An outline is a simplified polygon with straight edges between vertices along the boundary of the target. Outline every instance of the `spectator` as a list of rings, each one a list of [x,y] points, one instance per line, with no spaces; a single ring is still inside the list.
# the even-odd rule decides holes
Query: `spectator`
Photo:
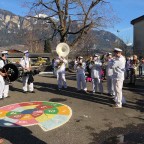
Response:
[[[127,57],[126,60],[126,67],[125,65],[126,69],[126,78],[127,80],[130,76],[130,65],[131,61],[130,57]]]
[[[133,60],[131,60],[130,65],[130,83],[129,84],[135,85],[136,77],[136,73],[137,69],[139,66],[139,61],[137,57],[137,55],[133,55]]]

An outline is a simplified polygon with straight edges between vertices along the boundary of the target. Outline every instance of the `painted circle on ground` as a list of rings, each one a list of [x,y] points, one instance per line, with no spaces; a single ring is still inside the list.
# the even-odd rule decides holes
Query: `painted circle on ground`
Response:
[[[60,103],[44,101],[34,101],[30,102],[23,102],[0,107],[0,126],[5,127],[14,127],[38,125],[45,131],[48,131],[56,128],[66,123],[70,119],[72,115],[72,111],[70,107],[66,105]]]

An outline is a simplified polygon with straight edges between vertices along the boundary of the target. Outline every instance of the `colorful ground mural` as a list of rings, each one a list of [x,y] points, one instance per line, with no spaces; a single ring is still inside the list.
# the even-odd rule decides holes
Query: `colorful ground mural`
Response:
[[[30,102],[25,102],[13,104],[2,107],[0,107],[0,126],[4,127],[14,127],[38,125],[45,131],[48,131],[56,128],[64,124],[69,120],[72,115],[72,111],[71,108],[66,105],[59,103],[44,101],[34,101]]]

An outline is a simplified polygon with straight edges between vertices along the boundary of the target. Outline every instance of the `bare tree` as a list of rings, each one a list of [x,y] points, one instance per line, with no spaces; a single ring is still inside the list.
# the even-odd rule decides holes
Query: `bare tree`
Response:
[[[43,52],[44,48],[43,49],[44,41],[40,39],[35,35],[34,31],[30,31],[26,33],[28,34],[25,35],[25,44],[28,48],[30,52],[34,52],[35,53],[39,52]]]
[[[81,38],[85,35],[93,28],[99,28],[105,26],[109,23],[109,24],[113,23],[114,19],[113,14],[112,16],[111,9],[109,3],[104,0],[53,0],[34,0],[36,1],[31,3],[27,2],[26,1],[26,5],[28,5],[30,9],[28,16],[36,19],[40,19],[45,21],[49,26],[49,23],[52,29],[53,29],[53,33],[52,33],[50,38],[52,39],[58,35],[60,40],[60,42],[66,42],[68,43],[68,38],[74,35],[73,40],[69,42],[70,47],[74,47]]]
[[[45,40],[48,36],[49,31],[46,27],[44,23],[43,25],[43,21],[39,20],[40,21],[36,21],[33,19],[27,19],[27,21],[29,21],[30,26],[25,26],[25,29],[22,36],[23,36],[25,43],[25,44],[29,49],[30,51],[35,53],[38,52],[44,52],[44,44]]]

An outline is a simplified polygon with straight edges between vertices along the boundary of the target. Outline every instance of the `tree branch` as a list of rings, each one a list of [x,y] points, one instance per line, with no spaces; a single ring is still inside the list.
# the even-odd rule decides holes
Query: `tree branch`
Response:
[[[92,23],[89,24],[80,29],[79,31],[75,32],[68,32],[68,34],[77,34],[81,32],[85,29],[89,27]]]

